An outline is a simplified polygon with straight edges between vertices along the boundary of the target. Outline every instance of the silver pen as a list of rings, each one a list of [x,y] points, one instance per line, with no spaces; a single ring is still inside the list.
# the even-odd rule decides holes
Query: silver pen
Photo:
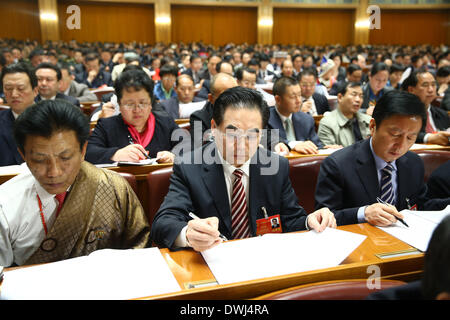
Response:
[[[407,227],[409,227],[409,225],[402,219],[397,217],[395,218]],[[378,197],[376,198],[378,202],[386,205],[391,205],[387,203],[380,198]]]
[[[194,212],[189,212],[189,216],[193,219],[201,219],[193,213]],[[228,241],[228,240],[225,236],[220,233],[219,236],[223,241]]]

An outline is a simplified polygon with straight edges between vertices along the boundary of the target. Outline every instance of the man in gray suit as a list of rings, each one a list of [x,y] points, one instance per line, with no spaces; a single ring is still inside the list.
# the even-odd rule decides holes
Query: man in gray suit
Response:
[[[329,144],[340,145],[344,147],[351,145],[357,141],[365,139],[370,135],[370,131],[369,127],[371,116],[359,111],[363,101],[363,92],[360,83],[353,82],[347,83],[344,82],[338,90],[338,108],[326,114],[319,123],[318,132],[319,139],[325,144]]]
[[[59,66],[61,70],[62,76],[60,83],[59,92],[64,94],[70,96],[77,98],[80,102],[80,103],[90,101],[96,101],[98,100],[96,95],[90,91],[89,87],[85,84],[78,83],[74,80],[75,76],[71,70],[68,64],[60,64]]]

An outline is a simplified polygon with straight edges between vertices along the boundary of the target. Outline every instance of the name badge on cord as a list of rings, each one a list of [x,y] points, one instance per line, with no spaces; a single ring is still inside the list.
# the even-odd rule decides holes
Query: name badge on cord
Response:
[[[261,219],[256,220],[256,234],[257,236],[266,234],[267,233],[282,233],[281,221],[280,216],[279,214],[270,216],[269,217],[266,210],[263,206],[262,208],[265,217]]]

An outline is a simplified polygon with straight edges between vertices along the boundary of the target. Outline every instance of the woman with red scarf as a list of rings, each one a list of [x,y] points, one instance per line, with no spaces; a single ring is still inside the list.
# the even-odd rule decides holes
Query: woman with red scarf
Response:
[[[174,130],[179,129],[173,118],[166,114],[152,110],[153,81],[141,70],[134,69],[122,73],[115,83],[115,89],[120,107],[120,114],[112,117],[99,119],[88,141],[86,160],[95,164],[110,163],[118,161],[127,161],[136,162],[148,158],[158,158],[159,163],[173,162],[175,156],[171,151],[180,140],[172,141],[171,137]]]

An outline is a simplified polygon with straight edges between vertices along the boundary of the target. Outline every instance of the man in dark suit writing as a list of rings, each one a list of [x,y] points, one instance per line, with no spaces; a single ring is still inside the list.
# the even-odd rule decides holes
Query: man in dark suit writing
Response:
[[[426,122],[426,113],[423,103],[414,95],[401,91],[394,90],[385,94],[377,103],[369,126],[372,137],[337,151],[325,159],[321,166],[316,187],[315,199],[317,208],[327,206],[334,212],[338,225],[368,222],[374,225],[385,226],[395,223],[397,218],[404,218],[398,211],[417,205],[418,210],[428,210],[431,204],[426,199],[426,187],[424,183],[424,164],[417,154],[408,151],[415,141],[421,129]],[[377,196],[382,200],[389,204],[377,203]]]
[[[220,233],[229,239],[239,239],[257,235],[256,219],[264,218],[264,210],[270,216],[279,214],[283,232],[295,231],[310,228],[320,232],[326,227],[335,227],[335,220],[333,215],[327,208],[323,208],[308,215],[299,205],[288,175],[289,165],[287,160],[265,149],[258,147],[263,129],[268,119],[268,110],[262,96],[254,90],[240,87],[234,87],[223,92],[215,102],[211,125],[214,141],[186,155],[178,163],[174,164],[169,191],[152,224],[152,239],[159,245],[170,248],[191,247],[198,251],[209,249],[221,242]],[[189,212],[195,213],[200,219],[190,219]]]

